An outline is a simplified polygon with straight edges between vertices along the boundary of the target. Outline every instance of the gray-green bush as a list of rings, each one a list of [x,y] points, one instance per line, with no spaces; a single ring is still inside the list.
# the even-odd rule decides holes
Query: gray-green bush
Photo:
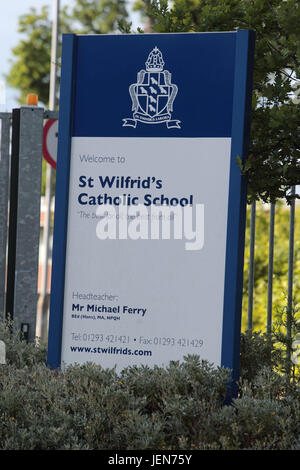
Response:
[[[129,367],[118,374],[112,369],[105,369],[91,363],[71,366],[64,371],[46,368],[46,348],[38,344],[27,344],[4,323],[0,321],[0,339],[5,341],[7,349],[7,364],[0,366],[0,450],[115,449],[119,450],[156,449],[162,450],[201,449],[300,449],[299,429],[300,423],[299,387],[274,371],[272,361],[265,342],[256,336],[242,337],[240,396],[229,406],[223,406],[223,400],[230,377],[230,372],[221,368],[217,368],[195,356],[188,356],[182,363],[171,362],[167,368]]]

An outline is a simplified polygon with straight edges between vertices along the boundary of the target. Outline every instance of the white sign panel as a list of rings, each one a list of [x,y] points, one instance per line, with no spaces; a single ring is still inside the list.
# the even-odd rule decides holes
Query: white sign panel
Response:
[[[68,234],[66,262],[66,284],[64,304],[63,349],[62,361],[66,363],[91,361],[108,366],[117,364],[119,368],[132,364],[167,364],[170,357],[179,359],[188,354],[199,354],[221,364],[222,306],[224,284],[226,233],[230,154],[230,139],[129,139],[85,138],[73,138],[71,156]],[[190,220],[179,202],[192,199],[194,210]],[[162,197],[173,201],[174,206],[160,207],[152,204],[156,198],[160,203]],[[105,203],[113,202],[110,213],[102,218],[103,213],[99,198]],[[123,201],[136,203],[122,208],[118,201]],[[158,239],[154,238],[159,223],[161,228]],[[219,169],[212,186],[212,177],[216,172],[216,161]],[[167,230],[163,239],[163,226]],[[199,166],[206,169],[199,173]]]

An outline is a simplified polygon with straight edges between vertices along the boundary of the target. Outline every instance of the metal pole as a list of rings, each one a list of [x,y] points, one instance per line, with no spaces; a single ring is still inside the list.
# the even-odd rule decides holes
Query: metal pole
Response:
[[[6,316],[13,319],[17,330],[22,330],[26,338],[30,341],[35,340],[36,332],[37,295],[40,226],[40,203],[41,169],[43,126],[43,108],[25,106],[13,111],[12,159],[11,166],[11,177],[9,223],[9,242],[7,283]]]
[[[9,157],[10,135],[10,124],[11,116],[8,112],[0,116],[1,120],[1,143],[0,166],[0,314],[4,314],[5,306],[5,294],[6,272],[7,242],[7,229],[8,207],[9,176]]]
[[[248,296],[248,324],[247,326],[249,331],[251,331],[253,322],[253,303],[254,281],[254,275],[255,253],[255,234],[256,212],[256,202],[254,201],[251,206],[250,232],[250,243],[249,266],[249,273]]]
[[[293,199],[291,203],[290,210],[290,216],[289,239],[289,250],[288,273],[288,286],[287,309],[287,371],[288,375],[290,374],[291,362],[291,350],[292,328],[293,306],[293,282],[294,260],[294,243],[295,221],[295,199]],[[291,189],[291,195],[295,196],[295,185]]]
[[[45,202],[45,208],[44,227],[43,240],[44,254],[42,264],[42,279],[39,306],[38,336],[45,340],[47,335],[48,313],[48,308],[49,304],[48,299],[48,281],[49,259],[50,244],[51,214],[52,189],[53,179],[53,170],[50,164],[47,164],[46,173]],[[51,56],[50,82],[49,97],[49,108],[52,112],[56,110],[57,102],[56,94],[57,86],[57,67],[58,45],[59,23],[60,0],[55,0],[54,3],[52,33]]]
[[[57,81],[57,68],[58,46],[59,22],[60,0],[54,0],[54,14],[52,28],[52,33],[51,56],[51,62],[50,79],[49,102],[49,109],[55,112],[57,103],[56,95]]]
[[[16,265],[16,247],[17,225],[18,197],[19,162],[20,142],[20,109],[13,109],[12,114],[12,138],[11,155],[10,178],[9,211],[8,247],[7,266],[6,294],[5,309],[5,315],[6,319],[13,320],[14,310],[15,271]]]
[[[268,292],[267,315],[267,334],[271,335],[272,321],[272,308],[273,286],[273,276],[274,254],[274,242],[275,220],[275,203],[271,203],[270,208],[270,214],[269,237],[269,251],[268,274]]]

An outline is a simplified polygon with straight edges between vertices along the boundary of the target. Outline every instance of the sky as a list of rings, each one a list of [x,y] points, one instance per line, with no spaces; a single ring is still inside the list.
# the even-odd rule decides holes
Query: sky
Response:
[[[10,89],[5,85],[4,75],[8,73],[10,66],[9,60],[12,58],[11,49],[15,47],[22,36],[18,31],[18,19],[22,14],[26,14],[32,6],[39,10],[40,10],[43,5],[49,5],[51,14],[53,10],[52,7],[53,3],[52,0],[0,0],[0,111],[10,111],[13,107],[17,106],[17,101],[18,91]],[[71,6],[74,2],[74,0],[60,0],[61,6],[67,5]],[[138,21],[136,15],[133,19],[133,22]],[[5,93],[5,104],[3,98]],[[129,0],[131,4],[133,0]]]

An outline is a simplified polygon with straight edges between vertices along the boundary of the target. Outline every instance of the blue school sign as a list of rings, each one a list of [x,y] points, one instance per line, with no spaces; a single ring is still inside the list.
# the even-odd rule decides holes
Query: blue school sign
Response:
[[[246,185],[236,161],[237,157],[246,158],[251,104],[251,81],[254,39],[250,31],[215,33],[78,36],[65,34],[63,44],[53,259],[48,353],[48,362],[51,367],[89,361],[121,369],[129,365],[167,365],[170,360],[180,360],[188,354],[195,354],[214,363],[232,369],[236,379],[238,370],[246,196]]]

